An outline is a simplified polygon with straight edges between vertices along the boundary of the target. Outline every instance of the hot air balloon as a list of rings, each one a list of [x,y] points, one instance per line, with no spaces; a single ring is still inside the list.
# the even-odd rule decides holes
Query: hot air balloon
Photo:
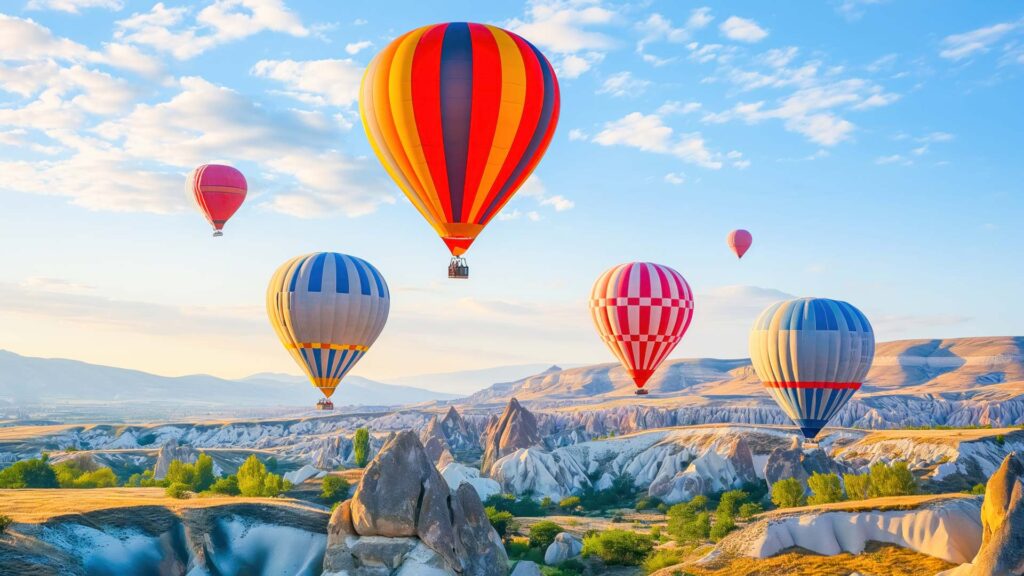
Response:
[[[731,231],[727,237],[727,242],[729,246],[738,258],[742,258],[752,244],[752,236],[747,230],[741,229]]]
[[[212,164],[208,164],[197,167],[189,174],[186,186],[186,192],[214,228],[213,237],[223,236],[222,228],[227,221],[238,209],[246,198],[247,184],[243,174],[231,166]]]
[[[389,289],[384,279],[375,267],[360,258],[332,252],[319,252],[292,258],[279,267],[273,276],[267,290],[267,310],[270,321],[282,343],[312,382],[325,396],[317,408],[331,408],[330,397],[341,380],[364,355],[384,328],[388,315],[390,303]]]
[[[801,431],[805,439],[812,440],[828,422],[858,390],[871,365],[874,354],[874,337],[871,325],[859,310],[846,302],[822,298],[800,298],[774,304],[763,311],[755,322],[750,334],[749,345],[752,364],[764,387]]]
[[[589,304],[595,325],[600,335],[614,355],[618,358],[637,386],[636,395],[647,394],[643,387],[650,377],[681,340],[690,325],[694,307],[692,291],[683,276],[672,268],[654,263],[634,262],[616,266],[603,273],[594,284]]]
[[[416,208],[446,244],[453,257],[449,267],[449,278],[468,278],[468,267],[463,256],[483,229],[519,189],[538,164],[553,136],[559,115],[559,86],[552,66],[537,48],[516,34],[491,25],[459,22],[424,26],[400,36],[379,53],[369,65],[362,81],[360,107],[364,128],[380,162]]]

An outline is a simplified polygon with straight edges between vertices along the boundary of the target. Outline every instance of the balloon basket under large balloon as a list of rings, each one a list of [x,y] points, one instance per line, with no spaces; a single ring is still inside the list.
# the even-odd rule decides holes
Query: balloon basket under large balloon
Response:
[[[223,236],[223,232],[220,230],[215,230],[212,235],[214,237],[221,237]]]
[[[452,257],[448,270],[448,277],[451,279],[469,279],[469,267],[464,257]]]
[[[324,398],[317,402],[316,409],[320,411],[333,411],[334,407],[333,402],[328,399]]]
[[[634,393],[636,395],[648,395],[649,393],[646,389],[640,388],[641,389],[637,389]]]

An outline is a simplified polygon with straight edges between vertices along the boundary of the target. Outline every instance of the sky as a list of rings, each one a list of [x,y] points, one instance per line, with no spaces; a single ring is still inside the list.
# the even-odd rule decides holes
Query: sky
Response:
[[[264,309],[265,288],[276,266],[297,254],[328,249],[362,257],[380,269],[392,289],[392,311],[383,335],[352,373],[378,379],[529,363],[593,363],[613,360],[593,329],[586,303],[593,280],[614,264],[640,259],[680,270],[696,292],[694,324],[672,357],[745,357],[749,327],[761,308],[792,296],[824,296],[850,301],[872,320],[879,340],[1022,334],[1020,224],[1024,217],[1024,114],[1024,8],[1013,2],[942,2],[903,0],[694,3],[656,0],[622,3],[595,0],[322,2],[291,0],[136,1],[132,0],[3,0],[0,4],[0,348],[26,355],[69,358],[172,375],[202,372],[232,378],[265,371],[299,373],[268,324]],[[357,90],[363,69],[377,51],[408,29],[440,21],[476,21],[508,28],[536,44],[557,69],[563,101],[554,141],[533,176],[479,238],[468,255],[473,278],[462,283],[446,279],[448,252],[374,158],[359,119]],[[247,201],[217,240],[183,193],[188,170],[209,161],[236,165],[250,181]],[[755,243],[742,261],[731,255],[724,238],[734,227],[751,230]]]

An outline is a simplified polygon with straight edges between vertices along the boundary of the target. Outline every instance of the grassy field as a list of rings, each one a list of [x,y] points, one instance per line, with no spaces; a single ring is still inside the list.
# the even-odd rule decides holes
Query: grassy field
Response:
[[[140,507],[161,507],[176,513],[184,509],[205,508],[227,505],[254,504],[286,508],[302,512],[325,513],[321,510],[302,501],[285,498],[249,498],[222,496],[212,497],[198,497],[187,499],[175,499],[167,497],[163,488],[103,488],[99,489],[0,489],[0,511],[20,523],[41,523],[56,517],[114,509]]]

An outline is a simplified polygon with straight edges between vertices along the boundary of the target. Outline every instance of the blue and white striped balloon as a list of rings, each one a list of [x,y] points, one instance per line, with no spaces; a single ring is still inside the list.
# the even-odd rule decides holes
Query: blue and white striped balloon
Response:
[[[800,298],[774,304],[762,312],[751,329],[749,342],[752,365],[767,391],[801,430],[805,438],[812,439],[860,388],[873,360],[875,343],[873,331],[866,317],[856,308],[846,302],[822,298]]]
[[[318,389],[330,397],[340,381],[362,357],[383,330],[389,313],[390,297],[387,284],[374,266],[359,258],[332,252],[319,252],[293,258],[278,268],[270,282],[267,292],[267,310],[269,318],[282,343]]]

